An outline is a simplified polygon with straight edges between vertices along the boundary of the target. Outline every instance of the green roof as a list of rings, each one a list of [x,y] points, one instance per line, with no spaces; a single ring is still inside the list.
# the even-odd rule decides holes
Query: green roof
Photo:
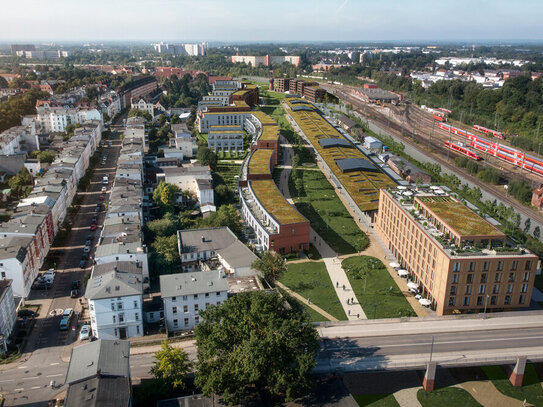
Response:
[[[501,231],[481,217],[462,203],[449,196],[421,196],[416,198],[420,203],[435,214],[444,223],[461,236],[497,236],[504,237],[505,235]]]
[[[271,177],[270,168],[270,160],[273,154],[274,150],[272,149],[256,149],[252,154],[250,158],[248,166],[249,170],[249,174],[253,175],[260,174],[269,174]]]
[[[307,219],[300,214],[296,209],[287,202],[276,186],[273,180],[257,180],[255,181],[250,181],[250,185],[256,197],[266,211],[276,219],[279,224],[290,224],[307,222]]]

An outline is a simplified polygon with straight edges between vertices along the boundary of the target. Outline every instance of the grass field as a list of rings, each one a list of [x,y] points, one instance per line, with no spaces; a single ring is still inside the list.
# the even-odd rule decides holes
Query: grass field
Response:
[[[342,265],[347,274],[350,283],[368,319],[385,318],[395,318],[403,316],[416,316],[416,314],[383,264],[379,259],[369,256],[356,256],[343,260]]]
[[[400,405],[392,394],[377,394],[369,395],[363,394],[365,395],[355,395],[353,396],[358,405],[362,407],[400,407]]]
[[[224,181],[228,188],[235,192],[237,189],[237,183],[239,174],[240,164],[230,163],[218,163],[216,169],[215,173],[219,175]]]
[[[341,254],[348,254],[363,250],[369,245],[369,238],[363,233],[347,210],[322,172],[309,169],[298,168],[298,172],[302,174],[303,188],[299,198],[292,177],[289,181],[289,188],[297,208],[310,222],[314,230],[337,252]]]
[[[336,294],[325,265],[324,262],[309,262],[303,263],[287,264],[288,270],[279,281],[288,287],[292,290],[305,298],[310,298],[311,302],[330,314],[340,320],[346,320],[347,318]]]
[[[510,382],[508,377],[500,366],[483,366],[482,369],[486,375],[493,383],[498,390],[505,395],[520,400],[524,400],[536,406],[543,406],[543,388],[541,384],[541,381],[533,365],[531,364],[527,364],[525,370],[524,378],[522,387],[514,387]]]
[[[417,399],[423,407],[455,407],[459,406],[466,407],[482,407],[466,390],[454,387],[447,387],[443,388],[437,389],[431,392],[427,392],[421,388],[417,393]]]

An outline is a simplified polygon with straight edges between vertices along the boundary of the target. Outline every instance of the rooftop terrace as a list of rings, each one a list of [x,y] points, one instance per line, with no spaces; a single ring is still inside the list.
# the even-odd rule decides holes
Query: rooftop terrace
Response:
[[[263,174],[270,175],[270,161],[273,154],[275,150],[269,149],[256,149],[252,154],[249,160],[249,164],[248,165],[249,169],[249,173],[252,175]]]

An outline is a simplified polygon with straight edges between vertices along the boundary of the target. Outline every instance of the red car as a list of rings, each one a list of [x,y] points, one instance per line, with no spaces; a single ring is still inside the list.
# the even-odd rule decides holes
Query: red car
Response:
[[[105,199],[104,195],[100,195],[99,197],[99,201],[103,201]]]
[[[95,231],[97,228],[96,224],[92,224],[90,227],[91,232],[92,231]]]

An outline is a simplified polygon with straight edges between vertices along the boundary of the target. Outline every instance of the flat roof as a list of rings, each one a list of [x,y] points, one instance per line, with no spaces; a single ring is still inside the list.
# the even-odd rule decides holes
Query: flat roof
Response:
[[[268,213],[280,224],[289,224],[306,222],[308,220],[298,212],[293,206],[288,203],[275,184],[273,180],[255,180],[251,181],[248,181],[257,199]]]
[[[252,115],[264,125],[276,125],[276,121],[272,118],[267,114],[260,110],[256,110],[251,112]]]
[[[200,294],[208,292],[213,292],[228,291],[228,284],[226,278],[221,276],[218,271],[215,270],[211,271],[206,271],[187,273],[182,273],[163,275],[160,276],[160,290],[162,298],[173,297],[179,297],[185,295],[189,295]]]
[[[350,142],[344,139],[340,138],[336,138],[330,137],[332,138],[322,138],[318,140],[319,144],[324,148],[335,147],[341,147],[352,148],[353,146]]]
[[[419,202],[424,207],[430,210],[453,230],[461,236],[493,236],[502,238],[506,235],[466,206],[462,203],[450,196],[417,196],[414,200]]]
[[[249,174],[253,175],[258,174],[270,174],[270,161],[273,154],[275,150],[269,149],[256,149],[251,155],[248,166]]]
[[[336,163],[343,173],[357,171],[379,171],[374,164],[367,160],[360,158],[347,158],[345,159],[336,159]]]

